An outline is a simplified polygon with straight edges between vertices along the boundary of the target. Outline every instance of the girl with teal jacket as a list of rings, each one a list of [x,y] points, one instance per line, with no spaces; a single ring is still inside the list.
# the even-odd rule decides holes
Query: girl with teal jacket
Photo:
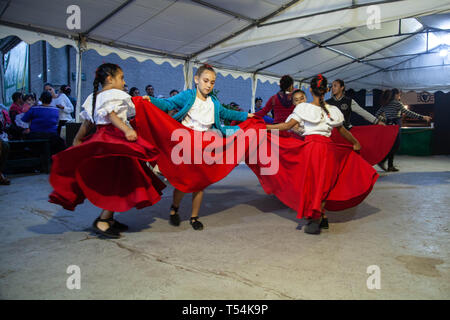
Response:
[[[187,127],[199,131],[205,131],[211,129],[219,130],[224,136],[232,134],[241,128],[238,126],[221,126],[221,119],[229,120],[244,121],[248,118],[254,117],[251,113],[234,111],[224,108],[218,100],[211,93],[214,87],[216,79],[216,74],[214,70],[211,66],[205,64],[198,69],[195,75],[194,79],[197,89],[186,90],[168,99],[161,99],[145,96],[144,98],[150,100],[152,104],[166,112],[175,109],[181,109],[172,117]],[[190,223],[195,230],[203,230],[203,225],[198,219],[198,215],[203,197],[204,191],[193,192],[192,209]],[[186,193],[174,188],[173,199],[170,214],[170,223],[175,226],[180,226],[180,218],[178,212],[180,203]]]

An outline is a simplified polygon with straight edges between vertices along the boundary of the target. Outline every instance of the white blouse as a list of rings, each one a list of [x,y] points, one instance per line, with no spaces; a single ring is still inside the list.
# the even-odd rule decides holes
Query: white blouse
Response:
[[[326,104],[326,108],[328,109],[330,118],[321,107],[308,103],[301,103],[296,106],[291,115],[287,118],[286,122],[292,119],[298,121],[303,130],[302,135],[322,135],[327,137],[331,136],[331,132],[334,127],[337,127],[342,125],[344,121],[344,117],[341,111],[337,107]]]
[[[195,101],[193,105],[184,118],[181,123],[185,126],[194,130],[199,131],[206,131],[210,129],[214,123],[214,104],[210,96],[204,101],[196,97]]]
[[[73,120],[71,114],[74,110],[74,107],[69,99],[64,93],[60,93],[57,98],[53,98],[50,104],[51,106],[56,107],[57,105],[61,105],[65,108],[61,109],[58,108],[59,112],[59,120],[65,120],[69,121]]]
[[[135,116],[135,108],[130,95],[122,90],[114,89],[110,89],[98,93],[96,99],[96,104],[94,114],[94,121],[92,118],[92,102],[93,94],[89,95],[83,104],[82,108],[84,109],[80,114],[81,118],[95,123],[101,125],[110,124],[109,114],[114,111],[120,119],[126,123],[128,118]]]

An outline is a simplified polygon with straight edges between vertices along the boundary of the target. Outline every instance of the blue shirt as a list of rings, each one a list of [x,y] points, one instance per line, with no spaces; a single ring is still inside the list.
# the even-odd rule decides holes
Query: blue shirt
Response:
[[[55,107],[34,106],[23,115],[22,121],[27,122],[31,121],[30,130],[32,132],[38,132],[57,133],[57,129],[59,120],[59,109]]]

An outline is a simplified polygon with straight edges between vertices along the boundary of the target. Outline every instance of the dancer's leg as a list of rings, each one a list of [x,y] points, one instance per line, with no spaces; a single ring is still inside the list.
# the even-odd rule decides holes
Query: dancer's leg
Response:
[[[204,193],[203,189],[202,191],[196,192],[193,193],[192,206],[192,212],[191,217],[198,217],[198,215],[201,205]]]
[[[178,208],[179,208],[181,202],[185,194],[185,193],[177,189],[174,189],[173,196],[173,201],[172,203],[173,207]],[[172,208],[170,212],[170,215],[175,215],[173,214],[178,213]]]
[[[191,213],[190,223],[195,230],[202,230],[203,228],[203,224],[199,221],[198,220],[198,215],[202,201],[204,192],[202,189],[202,191],[196,192],[193,193],[192,208],[192,215]]]
[[[102,220],[113,218],[115,212],[107,210],[102,210],[102,211],[99,218]],[[100,230],[105,231],[110,227],[109,223],[107,222],[98,221],[96,225]]]

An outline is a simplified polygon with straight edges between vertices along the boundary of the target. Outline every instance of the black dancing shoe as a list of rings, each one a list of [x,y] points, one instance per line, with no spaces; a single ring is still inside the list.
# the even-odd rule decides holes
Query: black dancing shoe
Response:
[[[194,230],[201,230],[203,229],[203,225],[199,220],[198,222],[198,217],[191,217],[190,219],[190,223],[192,226]]]
[[[385,165],[385,161],[383,161],[377,164],[383,171],[387,172],[388,170]]]
[[[180,224],[180,217],[178,213],[179,207],[175,207],[173,204],[170,209],[174,211],[176,213],[172,215],[170,215],[169,223],[174,226],[179,226]]]
[[[100,217],[98,217],[93,223],[93,228],[95,232],[109,238],[117,239],[121,237],[119,230],[118,230],[112,226],[112,224],[113,218],[104,219],[100,219]],[[104,231],[97,227],[97,222],[107,222],[109,226],[109,228],[105,230]]]
[[[390,172],[397,172],[400,170],[396,168],[397,167],[391,166],[389,167],[388,167],[387,171]]]
[[[129,228],[128,226],[114,219],[113,220],[114,222],[112,226],[120,232],[123,232],[128,230]]]
[[[322,218],[320,223],[319,227],[323,229],[329,229],[328,219],[326,218]]]
[[[310,219],[306,225],[304,231],[305,233],[312,234],[320,234],[320,225],[321,219]]]

